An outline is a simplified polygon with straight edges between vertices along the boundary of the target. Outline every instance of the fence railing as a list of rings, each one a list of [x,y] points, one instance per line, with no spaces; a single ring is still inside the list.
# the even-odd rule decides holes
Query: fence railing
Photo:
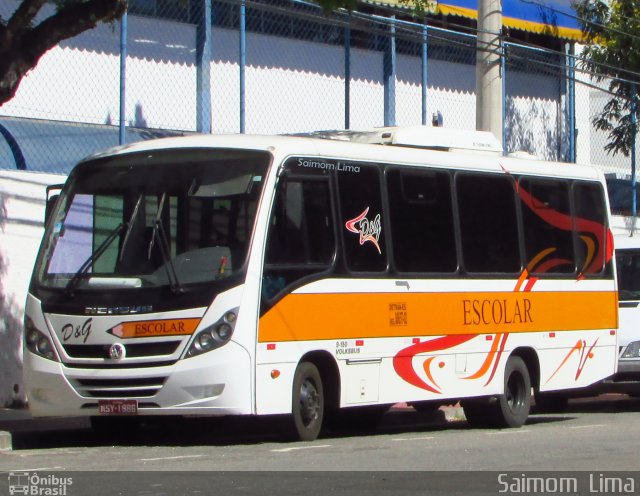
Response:
[[[156,136],[196,132],[273,134],[344,128],[360,129],[388,125],[431,124],[433,114],[440,114],[446,127],[475,129],[475,84],[476,38],[469,29],[454,31],[396,17],[343,11],[328,14],[315,4],[299,0],[192,0],[188,2],[132,0],[126,21],[113,26],[102,26],[66,41],[46,54],[23,82],[15,98],[0,108],[0,168],[68,172],[78,159],[101,148]],[[610,95],[575,68],[575,57],[567,51],[505,43],[502,47],[504,145],[507,152],[523,150],[545,159],[592,163],[620,176],[629,176],[633,167],[628,157],[606,155],[607,134],[595,130],[590,122]],[[12,1],[0,0],[0,14],[10,16]]]

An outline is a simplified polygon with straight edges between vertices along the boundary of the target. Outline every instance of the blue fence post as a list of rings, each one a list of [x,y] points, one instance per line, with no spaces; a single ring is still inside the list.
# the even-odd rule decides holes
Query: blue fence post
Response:
[[[636,145],[637,123],[637,88],[634,83],[631,88],[631,138],[631,148],[630,152],[631,158],[631,192],[632,196],[631,201],[631,214],[633,218],[631,232],[632,236],[635,229],[637,210],[637,185],[636,162]]]
[[[384,96],[384,126],[396,126],[395,118],[396,78],[397,69],[396,52],[396,35],[395,16],[390,16],[390,26],[389,33],[385,49],[383,60]]]
[[[212,129],[211,108],[211,82],[210,78],[211,70],[211,58],[212,30],[211,13],[212,5],[211,0],[200,0],[202,1],[193,3],[193,15],[196,22],[196,126],[197,132],[211,133]],[[198,12],[199,8],[203,12]]]
[[[350,69],[351,63],[350,64],[351,52],[350,48],[351,44],[351,17],[349,13],[348,18],[348,22],[344,32],[344,71],[345,85],[344,92],[345,90],[344,99],[344,121],[345,129],[350,129],[350,87],[351,73]]]
[[[428,29],[425,18],[422,30],[422,79],[421,83],[422,99],[422,125],[427,125],[427,95],[428,73]]]
[[[246,117],[245,75],[246,61],[246,5],[245,0],[242,0],[240,5],[239,22],[239,105],[240,133],[245,133]]]
[[[127,33],[128,29],[127,22],[128,15],[126,11],[121,18],[120,43],[120,83],[119,106],[119,144],[122,145],[126,144],[126,69],[127,47]]]

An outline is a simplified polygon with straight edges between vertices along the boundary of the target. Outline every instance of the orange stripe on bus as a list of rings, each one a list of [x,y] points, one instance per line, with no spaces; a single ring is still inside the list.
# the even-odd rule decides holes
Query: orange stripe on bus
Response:
[[[378,337],[405,337],[462,334],[478,334],[603,329],[617,327],[617,296],[614,290],[593,292],[526,292],[438,293],[411,293],[289,294],[263,315],[259,322],[259,342],[271,342]]]

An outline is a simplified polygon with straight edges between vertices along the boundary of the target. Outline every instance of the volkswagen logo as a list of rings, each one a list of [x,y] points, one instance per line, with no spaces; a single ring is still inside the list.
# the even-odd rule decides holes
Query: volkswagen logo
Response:
[[[109,347],[109,357],[114,360],[121,360],[125,358],[126,354],[126,349],[124,345],[120,343],[115,343]]]

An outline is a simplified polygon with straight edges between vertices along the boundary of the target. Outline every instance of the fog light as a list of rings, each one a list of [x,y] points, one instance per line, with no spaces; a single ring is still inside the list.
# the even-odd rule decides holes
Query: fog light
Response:
[[[26,341],[28,346],[32,346],[35,347],[35,346],[38,341],[41,334],[37,330],[33,329],[30,329],[26,334]]]
[[[216,331],[220,339],[225,340],[229,339],[230,335],[231,337],[232,330],[231,326],[228,324],[224,323],[220,325],[219,325]]]
[[[214,340],[210,333],[206,332],[202,332],[198,337],[198,342],[202,349],[205,351],[213,347],[214,343]]]

